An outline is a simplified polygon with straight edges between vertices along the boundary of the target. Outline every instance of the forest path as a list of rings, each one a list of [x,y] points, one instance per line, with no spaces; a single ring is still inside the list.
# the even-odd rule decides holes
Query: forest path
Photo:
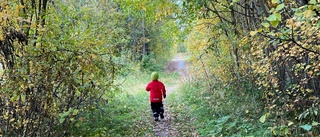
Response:
[[[178,54],[177,56],[168,63],[165,69],[166,72],[169,73],[177,72],[179,75],[179,77],[175,83],[175,84],[166,87],[167,92],[167,96],[171,96],[169,95],[174,92],[184,83],[185,83],[188,78],[187,63],[185,56],[182,54]],[[170,110],[170,106],[172,106],[169,101],[164,101],[165,117],[165,119],[158,121],[160,122],[155,122],[153,127],[154,137],[171,137],[180,136],[178,131],[177,130],[174,125],[176,125],[174,122],[174,114]]]

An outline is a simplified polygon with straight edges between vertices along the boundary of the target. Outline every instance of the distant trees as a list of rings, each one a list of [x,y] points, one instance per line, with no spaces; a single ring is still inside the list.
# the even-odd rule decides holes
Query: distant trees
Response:
[[[177,48],[176,44],[178,41],[177,37],[177,33],[179,30],[174,18],[174,14],[176,13],[175,9],[178,9],[176,5],[168,0],[160,1],[138,0],[140,1],[124,0],[120,0],[116,2],[120,4],[119,10],[123,11],[126,15],[127,20],[126,23],[126,28],[129,34],[128,40],[130,40],[129,44],[123,47],[123,51],[128,55],[134,60],[142,61],[142,68],[154,70],[155,69],[159,69],[160,66],[168,60],[177,52]],[[158,68],[153,68],[153,67],[158,65]]]

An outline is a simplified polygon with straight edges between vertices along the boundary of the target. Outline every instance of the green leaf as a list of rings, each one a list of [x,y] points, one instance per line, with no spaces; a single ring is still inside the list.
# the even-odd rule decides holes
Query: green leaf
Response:
[[[59,121],[61,123],[63,123],[65,119],[66,118],[60,118]]]
[[[317,1],[315,0],[310,0],[309,3],[309,4],[313,4],[313,5],[317,4]]]
[[[271,13],[275,11],[275,9],[273,7],[269,12]]]
[[[273,27],[277,27],[279,23],[279,21],[272,21],[270,22]]]
[[[283,3],[281,4],[276,7],[276,11],[278,11],[282,10],[285,6],[285,4]]]
[[[260,117],[259,121],[262,123],[263,123],[267,120],[265,119],[271,114],[267,113],[265,114],[264,115]]]
[[[268,27],[271,25],[267,22],[262,22],[261,25],[267,28]]]
[[[277,16],[274,14],[270,15],[267,19],[269,21],[276,21],[277,20]]]
[[[283,135],[287,135],[289,131],[288,127],[285,127],[281,129],[281,134]]]
[[[59,114],[60,117],[63,118],[69,115],[73,110],[73,108],[71,108],[67,111]]]
[[[260,117],[259,121],[262,123],[264,123],[266,120],[266,115],[264,115]]]
[[[71,114],[76,115],[77,115],[79,111],[78,109],[74,109],[73,113]]]
[[[62,113],[59,114],[59,117],[63,118],[69,115],[69,111]]]
[[[232,0],[233,3],[239,2],[239,0]]]
[[[281,21],[281,14],[279,13],[275,13],[276,19],[279,21]]]
[[[225,116],[221,118],[219,118],[216,122],[220,124],[220,123],[224,123],[228,121],[230,117],[228,114],[227,116]]]
[[[320,28],[320,21],[319,19],[316,27],[319,28]]]
[[[302,126],[300,126],[300,127],[307,131],[310,131],[312,127],[312,125],[306,124]]]
[[[24,102],[26,101],[26,96],[25,95],[21,95],[21,101]]]
[[[320,124],[318,122],[314,121],[312,122],[312,126],[318,126]]]

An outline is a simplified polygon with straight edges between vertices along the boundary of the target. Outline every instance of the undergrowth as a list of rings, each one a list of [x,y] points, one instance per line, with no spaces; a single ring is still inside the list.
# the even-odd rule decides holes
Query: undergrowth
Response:
[[[184,85],[178,92],[176,92],[169,97],[173,104],[172,113],[178,114],[175,118],[175,123],[184,123],[180,125],[175,125],[182,131],[184,131],[184,136],[190,136],[194,130],[197,130],[197,134],[205,137],[208,136],[232,136],[237,137],[250,136],[248,137],[254,136],[258,137],[263,136],[272,136],[272,134],[268,128],[271,125],[267,123],[261,123],[259,120],[264,113],[263,110],[263,104],[259,101],[260,95],[254,91],[244,94],[244,91],[233,91],[229,89],[219,88],[222,90],[217,90],[213,92],[206,90],[205,86],[193,83],[189,83]]]
[[[112,96],[107,102],[100,104],[96,104],[96,108],[88,112],[84,113],[79,116],[80,121],[75,125],[74,135],[91,136],[111,136],[115,137],[130,136],[151,136],[153,133],[153,122],[152,115],[150,107],[149,98],[149,93],[144,90],[146,86],[150,80],[150,72],[141,72],[137,71],[130,74],[126,77],[119,78],[117,82],[121,84],[118,92],[113,95],[108,95],[109,97]],[[167,87],[175,83],[175,78],[179,75],[175,73],[169,74],[160,72],[159,80],[163,82]]]

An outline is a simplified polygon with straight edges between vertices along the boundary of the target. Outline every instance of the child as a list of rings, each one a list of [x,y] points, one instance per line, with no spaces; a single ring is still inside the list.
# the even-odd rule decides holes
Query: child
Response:
[[[164,117],[164,112],[162,100],[162,96],[164,98],[166,98],[166,92],[164,84],[162,82],[158,81],[158,78],[159,76],[157,72],[153,72],[151,75],[152,81],[147,85],[146,90],[146,91],[150,92],[150,98],[152,113],[153,111],[154,120],[156,121],[160,120],[158,118],[160,114],[160,118],[163,119]]]

